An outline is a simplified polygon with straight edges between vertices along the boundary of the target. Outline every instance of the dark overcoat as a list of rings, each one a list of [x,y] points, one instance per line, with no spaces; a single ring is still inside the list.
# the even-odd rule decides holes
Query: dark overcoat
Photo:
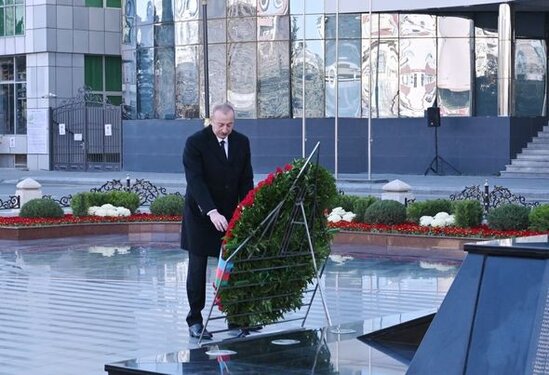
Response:
[[[224,233],[217,231],[207,214],[210,210],[217,209],[229,222],[237,205],[253,187],[253,175],[249,141],[246,136],[234,130],[228,135],[228,160],[219,144],[217,138],[209,126],[189,136],[186,142],[183,154],[183,163],[187,185],[183,216],[181,239],[181,247],[195,254],[205,256],[218,256],[222,239]]]

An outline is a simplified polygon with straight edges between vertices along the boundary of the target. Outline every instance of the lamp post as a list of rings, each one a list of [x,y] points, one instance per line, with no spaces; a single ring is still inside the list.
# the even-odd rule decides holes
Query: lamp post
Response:
[[[339,0],[337,0],[336,5],[335,44],[335,74],[334,78],[335,90],[335,119],[334,123],[335,127],[334,142],[334,150],[335,160],[334,173],[336,182],[338,178],[338,133],[339,99],[338,101],[339,93],[339,84],[338,80],[339,72],[339,22]]]
[[[368,116],[368,180],[371,180],[371,150],[372,144],[371,131],[372,109],[372,29],[373,31],[372,25],[373,21],[372,16],[372,0],[369,0],[369,78],[368,101],[369,105]]]
[[[208,39],[207,6],[207,0],[202,0],[201,4],[202,8],[203,42],[203,46],[204,66],[204,85],[205,107],[204,105],[205,118],[209,118],[210,114],[209,103],[209,80],[208,57]]]

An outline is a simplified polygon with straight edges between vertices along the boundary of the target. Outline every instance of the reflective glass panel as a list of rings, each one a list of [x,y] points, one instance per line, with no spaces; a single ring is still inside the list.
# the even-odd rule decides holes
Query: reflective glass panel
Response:
[[[448,116],[471,116],[471,84],[472,38],[438,38],[438,76],[437,80],[438,92],[438,105],[442,114]]]
[[[290,80],[289,67],[288,42],[260,42],[258,45],[258,118],[265,118],[289,117],[290,113]]]
[[[182,21],[195,20],[199,19],[200,15],[200,11],[201,7],[200,0],[179,0],[175,2],[175,14],[174,21]],[[207,4],[209,9],[210,4]],[[210,15],[208,11],[208,16]]]
[[[241,18],[236,18],[228,19],[227,29],[228,37],[228,42],[247,41],[251,41],[255,40],[256,36],[256,18],[252,17],[245,17]]]
[[[0,61],[0,81],[13,81],[14,79],[14,65],[13,58],[9,57],[11,58],[1,58]]]
[[[141,48],[136,51],[137,63],[138,68],[137,71],[137,115],[139,119],[146,119],[153,118],[154,113],[153,109],[154,77],[154,65],[153,60],[154,52],[154,48]]]
[[[25,6],[17,6],[15,9],[15,35],[20,35],[24,34],[25,28],[24,15],[25,17]]]
[[[373,23],[372,24],[372,37],[387,38],[394,38],[398,37],[398,21],[399,17],[397,13],[393,14],[372,14]],[[367,39],[370,33],[370,29],[369,14],[362,14],[361,24],[362,22],[362,37]]]
[[[227,101],[227,83],[226,79],[227,73],[227,49],[225,44],[219,44],[215,45],[209,45],[208,50],[209,64],[208,62],[209,75],[210,109],[214,103],[222,103]],[[203,113],[204,104],[203,93],[201,96],[201,108]]]
[[[436,42],[434,38],[416,39],[410,39],[400,39],[400,44],[399,48],[400,52],[399,101],[399,113],[401,117],[423,117],[425,109],[434,103],[436,92]]]
[[[174,65],[175,57],[175,52],[174,48],[156,48],[154,56],[154,108],[155,118],[164,119],[175,119],[175,69]]]
[[[208,20],[212,18],[225,18],[226,16],[226,1],[224,0],[217,0],[213,1],[208,1],[207,8],[208,16]]]
[[[16,134],[26,134],[27,130],[27,124],[26,117],[27,111],[26,88],[26,83],[15,84],[17,93],[16,107]]]
[[[124,118],[127,119],[135,119],[137,115],[137,94],[136,77],[137,73],[136,66],[136,50],[124,50],[121,52],[122,62],[122,83],[123,105],[122,109]]]
[[[299,15],[294,15],[296,16],[291,16],[292,20],[291,38],[293,41],[302,40],[304,31],[305,31],[305,39],[323,39],[324,35],[324,15],[305,15],[305,25],[303,16]]]
[[[175,39],[174,30],[174,23],[169,23],[165,24],[154,24],[154,47],[174,47],[174,37]]]
[[[435,35],[436,26],[435,21],[437,17],[429,15],[411,14],[400,14],[400,37],[412,37],[416,38],[421,37],[434,37]]]
[[[227,17],[244,17],[255,16],[257,12],[256,0],[227,0]]]
[[[176,86],[175,90],[176,100],[176,117],[181,118],[194,118],[199,117],[199,65],[198,46],[188,46],[184,47],[177,47],[175,51]]]
[[[129,46],[135,49],[136,41],[136,13],[135,0],[126,0],[122,2],[122,15],[123,13],[122,22],[122,46]]]
[[[357,14],[340,14],[338,21],[336,19],[336,15],[331,14],[326,16],[325,21],[325,31],[326,39],[336,39],[336,21],[339,23],[339,39],[348,39],[361,38],[361,15]]]
[[[226,43],[226,19],[216,19],[214,20],[208,20],[208,43]]]
[[[305,105],[307,117],[324,117],[325,102],[324,97],[325,90],[324,85],[324,42],[319,40],[307,41],[303,49],[303,43],[299,41],[292,43],[291,71],[292,91],[292,112],[294,117],[302,117],[303,113],[303,78],[305,78]]]
[[[26,81],[26,56],[24,55],[22,56],[16,56],[15,59],[15,66],[16,70],[15,77],[16,81]]]
[[[5,7],[4,10],[5,21],[4,28],[4,35],[14,35],[15,27],[15,8],[13,7]]]
[[[546,62],[547,50],[546,43],[544,40],[526,39],[516,40],[515,55],[515,116],[544,116],[546,112],[545,108],[546,104],[546,98],[547,60]]]
[[[479,13],[475,14],[475,35],[478,37],[496,37],[497,39],[498,33],[498,14],[495,12],[491,13]]]
[[[256,67],[256,51],[257,47],[256,43],[232,43],[228,45],[228,57],[227,65],[229,69],[227,76],[228,85],[227,90],[227,98],[234,106],[238,118],[256,118],[256,84],[257,80]]]
[[[336,109],[336,85],[338,88],[338,115],[341,117],[361,117],[361,40],[345,40],[339,42],[339,60],[336,65],[336,45],[334,40],[328,40],[326,43],[326,62],[325,71],[326,93],[326,117],[335,117]],[[336,73],[338,78],[336,83]]]
[[[257,9],[258,15],[284,15],[288,14],[288,0],[257,0]]]
[[[320,14],[324,13],[324,0],[290,0],[290,12],[293,14],[304,14],[302,13],[311,14]]]
[[[498,40],[495,38],[483,38],[477,37],[475,41],[475,73],[476,77],[475,81],[476,85],[475,96],[475,108],[477,116],[497,116],[497,78],[498,56]]]
[[[0,84],[0,117],[4,120],[0,122],[0,134],[14,134],[15,131],[14,126],[14,84]]]
[[[472,19],[465,18],[461,17],[450,17],[441,16],[437,17],[438,23],[438,37],[446,38],[453,37],[471,37],[473,30],[473,23]]]
[[[174,14],[172,0],[154,0],[154,17],[155,23],[160,22],[169,22],[174,20]]]
[[[145,25],[141,25],[137,27],[137,35],[136,33],[137,47],[140,48],[144,48],[153,47],[153,31],[154,29],[152,24],[149,24]]]
[[[398,55],[398,40],[382,40],[379,44],[375,43],[372,52],[372,95],[371,99],[372,103],[372,117],[398,117],[398,91],[399,87],[398,72],[399,68]],[[370,67],[370,54],[368,40],[363,40],[362,77],[362,117],[368,117],[369,105],[370,97],[369,93]]]
[[[136,21],[136,25],[147,24],[152,24],[154,21],[154,8],[152,0],[146,1],[136,1],[136,14],[137,12]]]
[[[289,40],[289,16],[269,16],[267,17],[257,17],[257,39],[262,41],[281,40]]]
[[[201,21],[189,21],[185,22],[177,22],[174,24],[175,30],[175,46],[184,46],[193,44],[197,44],[201,43],[200,33],[201,31]]]

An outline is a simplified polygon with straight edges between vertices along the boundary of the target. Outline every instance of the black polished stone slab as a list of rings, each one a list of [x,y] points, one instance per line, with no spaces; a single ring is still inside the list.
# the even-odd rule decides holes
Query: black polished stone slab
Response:
[[[464,245],[468,253],[449,291],[410,364],[407,374],[443,374],[447,375],[508,374],[549,374],[549,243],[547,235],[489,241]]]
[[[408,365],[357,339],[357,337],[376,329],[384,328],[425,315],[424,311],[411,314],[402,314],[319,329],[304,329],[263,334],[253,334],[243,339],[227,340],[199,348],[177,351],[170,353],[134,359],[105,365],[105,370],[110,375],[130,375],[233,374],[313,374],[389,373],[393,375],[405,374]],[[234,351],[235,354],[216,357],[206,353],[215,349]],[[296,340],[295,344],[283,345],[277,344],[276,340]],[[340,334],[346,330],[351,330],[351,334]]]

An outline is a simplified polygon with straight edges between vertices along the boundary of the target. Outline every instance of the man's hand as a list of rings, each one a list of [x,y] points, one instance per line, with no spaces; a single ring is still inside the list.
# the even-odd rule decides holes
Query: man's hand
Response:
[[[211,221],[217,230],[221,232],[225,232],[227,230],[228,224],[227,220],[226,219],[223,215],[219,214],[217,210],[213,210],[208,213],[208,215]]]

